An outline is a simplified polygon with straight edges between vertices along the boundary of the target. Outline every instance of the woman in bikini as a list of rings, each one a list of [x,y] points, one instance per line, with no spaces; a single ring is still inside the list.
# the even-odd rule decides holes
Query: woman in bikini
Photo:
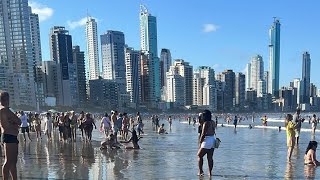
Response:
[[[204,121],[201,134],[200,137],[200,147],[198,153],[198,161],[199,171],[198,175],[201,176],[205,175],[204,174],[203,169],[203,158],[207,153],[207,157],[209,169],[209,176],[212,176],[213,162],[213,158],[215,139],[215,130],[216,126],[214,121],[211,120],[212,116],[210,111],[208,110],[204,110],[202,114],[202,118]]]

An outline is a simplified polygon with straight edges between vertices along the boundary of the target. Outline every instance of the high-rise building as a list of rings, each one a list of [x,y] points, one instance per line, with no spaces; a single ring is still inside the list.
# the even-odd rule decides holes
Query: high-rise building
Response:
[[[234,70],[226,70],[220,74],[221,77],[221,81],[225,82],[224,97],[224,109],[225,111],[229,111],[232,110],[235,103],[235,73],[232,71]]]
[[[268,93],[269,81],[269,71],[265,71],[264,74],[263,80],[265,81],[266,91],[266,93]]]
[[[106,79],[118,81],[120,94],[125,94],[126,92],[126,75],[125,54],[125,37],[123,33],[124,32],[108,30],[110,31],[100,36],[101,44],[102,61],[103,71],[103,78]]]
[[[236,73],[235,76],[235,106],[238,107],[243,107],[245,102],[245,75],[242,73]]]
[[[140,69],[141,68],[140,61],[140,55],[141,55],[140,51],[137,51],[132,48],[125,48],[126,72],[126,83],[127,93],[129,94],[130,98],[130,102],[136,104],[134,105],[138,105],[140,102],[141,99],[140,72],[141,74]]]
[[[90,103],[96,106],[100,106],[105,108],[108,110],[113,110],[119,108],[119,101],[120,97],[118,84],[117,82],[113,80],[101,79],[98,79],[94,80],[89,80],[90,88]]]
[[[201,77],[199,72],[197,71],[195,71],[193,75],[194,76],[193,79],[193,105],[203,106],[201,105],[203,105],[203,85],[204,87],[203,79]]]
[[[172,66],[174,66],[177,71],[177,73],[181,76],[185,78],[184,83],[185,81],[185,106],[187,106],[192,105],[193,101],[193,67],[188,63],[190,62],[185,62],[185,61],[181,59],[177,59]]]
[[[167,78],[167,93],[166,98],[167,96],[167,102],[173,103],[174,105],[174,107],[182,107],[185,105],[186,99],[186,92],[185,94],[186,89],[185,84],[185,80],[186,78],[179,74],[179,70],[175,66],[171,66],[166,76]]]
[[[213,69],[207,66],[200,66],[199,68],[195,70],[194,74],[193,83],[193,105],[203,106],[207,106],[210,110],[215,111],[217,110],[217,91],[215,79],[215,73]]]
[[[99,61],[98,44],[97,25],[97,23],[94,18],[90,17],[87,18],[86,26],[86,30],[87,50],[88,66],[89,74],[89,78],[90,80],[94,79],[98,79],[100,73],[99,68]]]
[[[14,1],[0,1],[0,12],[1,16],[0,21],[0,64],[6,71],[3,77],[0,77],[2,86],[0,88],[2,90],[8,91],[10,95],[10,101],[13,106],[18,106],[22,105],[36,107],[35,84],[35,80],[34,78],[35,74],[33,53],[35,52],[32,46],[32,42],[30,22],[31,20],[33,23],[33,17],[30,21],[30,10],[28,6],[28,0],[18,0]]]
[[[278,97],[279,95],[279,88],[280,68],[280,27],[281,25],[279,20],[275,18],[273,24],[270,29],[269,32],[270,41],[269,48],[270,53],[269,70],[269,80],[268,85],[269,85],[268,89],[268,93],[272,94],[273,96]]]
[[[37,108],[39,111],[39,107],[44,105],[45,101],[44,100],[44,85],[42,81],[41,83],[41,78],[37,72],[41,72],[42,55],[41,48],[40,31],[38,14],[32,13],[32,11],[31,7],[29,7],[30,17],[30,28],[32,47],[33,53],[32,51],[33,61],[34,75],[35,79],[36,95]]]
[[[78,46],[73,46],[73,57],[74,63],[76,67],[77,85],[79,101],[80,106],[84,106],[87,101],[87,96],[86,81],[85,62],[84,52],[80,50],[80,47]]]
[[[262,57],[263,56],[257,55],[252,58],[251,63],[250,83],[250,87],[248,88],[252,88],[256,90],[257,90],[258,84],[259,81],[263,80],[264,76],[264,63]]]
[[[172,59],[171,54],[169,49],[161,49],[160,62],[160,66],[161,82],[161,87],[165,86],[166,84],[166,74],[169,70],[171,65],[172,65]]]
[[[147,82],[153,83],[145,86],[153,86],[151,89],[153,90],[152,94],[154,94],[155,98],[155,103],[159,102],[160,101],[161,93],[160,88],[161,90],[160,68],[160,63],[158,55],[157,38],[157,21],[156,17],[151,15],[146,8],[142,5],[140,7],[140,39],[141,51],[145,54],[149,54],[146,56],[144,56],[149,58],[148,63],[144,65],[151,66],[146,68],[151,72],[148,74],[148,78],[152,78]]]
[[[58,92],[55,96],[57,100],[57,105],[64,106],[73,106],[78,105],[78,93],[77,84],[76,67],[73,60],[72,39],[71,35],[70,35],[68,30],[61,26],[55,26],[51,28],[50,37],[50,47],[51,61],[55,62],[61,70],[59,73],[61,73],[61,78],[57,78],[56,84],[58,84]]]
[[[250,89],[251,85],[251,63],[248,63],[246,66],[246,76],[245,74],[246,78],[246,89]]]
[[[310,54],[308,52],[304,52],[303,54],[302,71],[301,88],[301,92],[300,97],[301,95],[301,102],[299,103],[309,104],[310,102],[310,77],[311,63]]]
[[[293,80],[293,88],[296,88],[297,90],[296,95],[297,93],[297,97],[296,101],[298,105],[302,103],[301,100],[301,80],[298,78],[297,78]]]
[[[262,96],[266,95],[266,81],[265,80],[261,80],[257,82],[257,90],[256,88],[257,93],[257,97],[264,97]]]

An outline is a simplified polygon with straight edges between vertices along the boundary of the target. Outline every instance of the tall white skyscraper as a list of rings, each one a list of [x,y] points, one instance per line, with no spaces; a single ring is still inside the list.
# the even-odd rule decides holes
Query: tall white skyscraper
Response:
[[[262,57],[263,56],[257,55],[253,57],[251,61],[251,71],[250,84],[251,82],[250,88],[257,90],[258,84],[258,82],[264,79],[264,63]]]
[[[185,81],[185,77],[181,76],[178,71],[178,70],[175,66],[171,66],[166,76],[167,78],[167,102],[171,102],[173,103],[175,107],[180,107],[185,105],[186,97],[185,90],[186,92]]]
[[[0,89],[8,91],[10,95],[10,102],[14,105],[23,105],[36,107],[35,85],[34,72],[34,63],[31,33],[30,22],[30,11],[28,5],[28,0],[19,0],[11,1],[2,0],[0,3],[0,12],[1,16],[0,21],[0,67],[7,72],[5,73],[0,73],[0,75],[5,75],[0,78],[1,82],[2,80]]]
[[[140,75],[140,65],[140,51],[136,51],[132,48],[125,48],[126,72],[126,85],[127,91],[130,97],[130,102],[132,103],[139,104],[140,102],[141,97]]]
[[[97,22],[92,17],[88,17],[86,24],[86,29],[87,49],[87,53],[89,72],[89,80],[98,79],[100,73],[99,70],[99,62],[98,43],[97,26]]]
[[[301,100],[301,80],[298,78],[297,78],[293,80],[293,87],[297,89],[297,103],[298,105],[302,103]]]
[[[252,88],[251,87],[251,63],[248,63],[246,66],[246,89]]]
[[[193,84],[193,105],[195,105],[202,106],[203,104],[203,80],[200,75],[200,74],[197,70],[195,73],[194,71]]]
[[[186,106],[191,105],[192,105],[193,101],[193,66],[190,65],[189,62],[187,62],[181,59],[177,59],[172,66],[174,66],[176,69],[178,74],[183,77],[185,78],[185,104]]]

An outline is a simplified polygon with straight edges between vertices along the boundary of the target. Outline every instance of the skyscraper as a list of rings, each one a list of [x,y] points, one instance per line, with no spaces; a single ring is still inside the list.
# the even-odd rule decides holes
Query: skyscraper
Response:
[[[178,74],[186,79],[184,79],[185,85],[185,106],[187,106],[192,105],[193,101],[193,67],[188,63],[190,62],[185,62],[185,61],[181,59],[176,59],[173,65],[176,69]]]
[[[102,65],[103,67],[103,78],[106,79],[118,81],[119,85],[120,94],[125,94],[126,92],[126,75],[125,54],[125,37],[123,33],[124,32],[108,30],[108,32],[100,36],[101,42]]]
[[[132,48],[125,48],[126,72],[126,83],[127,93],[129,94],[130,98],[130,102],[136,104],[134,105],[138,105],[140,102],[141,98],[140,73],[141,73],[140,70],[141,67],[140,62],[140,51],[137,51]]]
[[[35,81],[36,95],[37,108],[39,111],[40,106],[44,105],[44,86],[43,82],[41,82],[42,79],[37,72],[42,72],[41,69],[42,58],[41,45],[40,34],[39,19],[38,14],[32,13],[32,11],[31,7],[29,7],[30,17],[30,28],[32,47],[33,53],[32,51],[33,61],[33,65]]]
[[[94,79],[98,79],[100,73],[99,70],[99,63],[98,44],[97,26],[97,22],[92,17],[88,17],[86,24],[86,29],[87,49],[87,53],[89,69],[89,78],[90,80]]]
[[[242,73],[236,73],[235,76],[235,105],[238,107],[243,107],[245,100],[245,75]]]
[[[251,63],[248,63],[246,66],[246,90],[251,88]]]
[[[221,73],[221,81],[224,82],[225,82],[224,97],[224,110],[228,111],[231,110],[232,110],[234,104],[235,96],[235,72],[234,74],[233,70],[225,70],[225,71]]]
[[[78,93],[77,84],[76,67],[73,60],[72,39],[71,35],[70,35],[68,30],[61,26],[55,26],[51,28],[50,37],[50,47],[51,61],[54,61],[61,70],[59,73],[61,73],[61,78],[57,78],[57,82],[56,83],[58,87],[58,92],[54,95],[57,99],[57,105],[66,106],[73,106],[78,104]]]
[[[10,95],[10,102],[14,105],[23,105],[36,107],[35,85],[34,72],[34,63],[32,43],[30,23],[30,11],[28,5],[28,0],[4,1],[4,0],[0,2],[0,12],[1,16],[0,21],[0,63],[7,73],[1,74],[5,77],[0,77],[1,81],[1,85],[0,89],[8,91]]]
[[[301,103],[304,103],[309,104],[310,102],[310,79],[311,63],[310,54],[308,52],[304,52],[303,54],[302,71],[301,89]]]
[[[258,82],[264,80],[264,63],[262,57],[263,56],[257,55],[252,58],[251,63],[250,84],[249,88],[253,88],[253,89],[257,90],[258,84]]]
[[[167,102],[170,102],[174,104],[174,107],[182,107],[185,105],[186,99],[186,95],[185,90],[186,92],[185,81],[185,77],[179,74],[179,70],[174,66],[171,66],[166,76],[167,78]]]
[[[169,69],[172,64],[172,59],[171,54],[169,49],[161,49],[160,62],[160,66],[161,82],[161,87],[165,86],[166,85],[165,81],[166,83],[166,74],[169,70]]]
[[[269,48],[270,53],[269,70],[269,80],[268,85],[269,85],[268,89],[268,93],[272,94],[273,96],[278,97],[279,95],[279,88],[280,68],[280,27],[281,25],[279,20],[275,18],[273,24],[270,29],[269,32],[270,41]]]
[[[140,7],[140,39],[141,51],[147,55],[149,59],[147,65],[150,72],[148,76],[148,78],[152,78],[151,79],[147,81],[153,84],[147,85],[148,86],[153,86],[151,89],[155,92],[151,92],[155,97],[157,103],[159,101],[161,96],[160,89],[161,82],[160,81],[160,64],[158,55],[157,38],[157,22],[156,17],[151,15],[146,8],[142,5]]]
[[[80,47],[78,46],[73,46],[73,57],[74,63],[76,67],[77,85],[79,101],[79,104],[83,106],[87,101],[87,96],[86,81],[85,62],[84,52],[80,50]]]

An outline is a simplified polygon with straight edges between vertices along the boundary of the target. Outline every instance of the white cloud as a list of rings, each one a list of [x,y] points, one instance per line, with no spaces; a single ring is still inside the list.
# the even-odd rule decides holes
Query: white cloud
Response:
[[[34,2],[29,2],[29,6],[31,6],[32,10],[32,12],[38,14],[39,16],[39,21],[42,22],[48,19],[53,15],[54,11],[53,9],[47,6],[33,1]]]
[[[85,26],[87,21],[87,17],[83,17],[85,18],[81,18],[80,20],[76,21],[67,21],[67,23],[70,29],[74,29],[82,26]]]
[[[207,33],[212,32],[214,32],[218,30],[219,27],[220,29],[220,27],[214,24],[204,24],[203,27],[203,32]]]
[[[84,17],[79,20],[77,21],[69,21],[71,20],[67,21],[67,23],[68,25],[71,30],[74,29],[78,28],[79,27],[85,26],[87,21],[88,17]],[[100,21],[96,18],[92,17],[92,18],[96,20],[96,22]]]
[[[220,66],[220,64],[215,64],[211,67],[215,70],[218,69]]]

